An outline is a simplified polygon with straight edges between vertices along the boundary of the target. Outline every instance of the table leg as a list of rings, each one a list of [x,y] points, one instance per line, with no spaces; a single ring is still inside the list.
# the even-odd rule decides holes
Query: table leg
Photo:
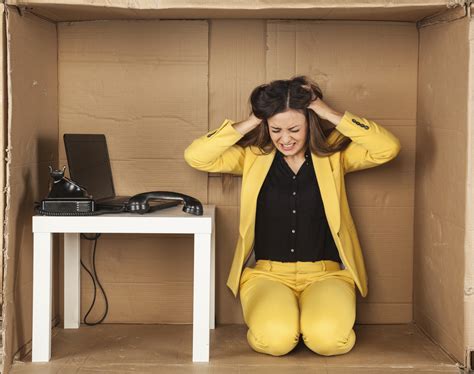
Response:
[[[210,306],[211,266],[211,234],[194,234],[194,277],[193,310],[193,362],[209,362],[210,318]]]
[[[50,360],[51,356],[51,346],[52,292],[52,233],[33,233],[33,308],[32,331],[32,362],[46,362]]]
[[[211,238],[211,283],[210,288],[211,286],[210,303],[210,329],[215,329],[215,231],[215,220],[213,220],[213,224]]]
[[[80,233],[65,233],[64,236],[64,329],[77,329],[80,325]]]

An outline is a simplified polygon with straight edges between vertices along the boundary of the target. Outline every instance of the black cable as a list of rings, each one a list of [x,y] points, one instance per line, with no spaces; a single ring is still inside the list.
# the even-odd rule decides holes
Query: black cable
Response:
[[[92,264],[92,270],[94,274],[89,270],[81,260],[81,265],[87,272],[90,276],[92,280],[94,287],[94,294],[92,302],[90,307],[84,317],[84,324],[89,326],[93,326],[102,323],[106,317],[108,313],[108,300],[104,289],[101,284],[97,275],[96,266],[96,260],[95,262],[96,253],[97,239],[101,236],[100,232],[93,237],[87,237],[85,234],[81,234],[81,237],[85,239],[90,241],[94,241],[93,249]],[[105,310],[103,315],[101,319],[95,322],[87,322],[87,318],[93,308],[95,304],[97,292],[97,288],[96,281],[99,286],[104,297],[105,303]]]

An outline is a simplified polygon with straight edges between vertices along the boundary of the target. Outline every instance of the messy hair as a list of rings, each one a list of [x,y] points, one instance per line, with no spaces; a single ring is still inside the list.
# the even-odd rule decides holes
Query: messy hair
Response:
[[[251,110],[256,117],[262,120],[261,124],[246,134],[236,144],[243,147],[254,146],[263,154],[271,153],[275,147],[270,137],[268,119],[273,116],[291,109],[296,110],[305,115],[308,126],[308,134],[305,145],[309,147],[310,151],[321,156],[328,156],[336,152],[344,150],[352,140],[339,132],[333,126],[329,126],[312,110],[307,108],[311,102],[317,98],[323,99],[323,94],[317,83],[306,76],[301,75],[285,80],[276,80],[257,86],[252,92],[249,99],[251,106]],[[225,189],[232,180],[232,175],[222,174],[222,183]],[[328,142],[328,136],[336,131],[334,141]]]

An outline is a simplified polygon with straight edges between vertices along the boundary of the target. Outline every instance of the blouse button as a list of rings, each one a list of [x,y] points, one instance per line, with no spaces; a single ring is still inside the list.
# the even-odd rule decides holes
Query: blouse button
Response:
[[[296,176],[291,177],[294,179],[296,179]]]
[[[293,195],[296,195],[296,192],[293,192]]]
[[[296,212],[296,210],[292,210],[292,213],[295,214]]]
[[[294,229],[290,232],[295,233],[295,230]]]
[[[290,249],[291,252],[295,252],[294,251],[293,247],[292,249]]]

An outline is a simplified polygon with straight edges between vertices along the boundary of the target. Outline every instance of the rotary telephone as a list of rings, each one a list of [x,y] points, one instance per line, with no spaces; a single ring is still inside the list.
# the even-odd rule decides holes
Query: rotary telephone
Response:
[[[66,167],[64,166],[62,170],[56,170],[49,166],[50,175],[52,179],[51,187],[47,197],[39,203],[35,201],[35,208],[37,213],[42,215],[65,216],[84,216],[128,212],[142,214],[149,212],[151,208],[150,201],[155,200],[170,200],[170,207],[176,205],[171,203],[172,201],[176,202],[183,203],[183,211],[198,216],[203,215],[203,207],[199,200],[187,195],[181,193],[166,191],[156,191],[141,193],[132,197],[122,206],[112,209],[99,209],[92,196],[88,194],[86,189],[64,175]]]

